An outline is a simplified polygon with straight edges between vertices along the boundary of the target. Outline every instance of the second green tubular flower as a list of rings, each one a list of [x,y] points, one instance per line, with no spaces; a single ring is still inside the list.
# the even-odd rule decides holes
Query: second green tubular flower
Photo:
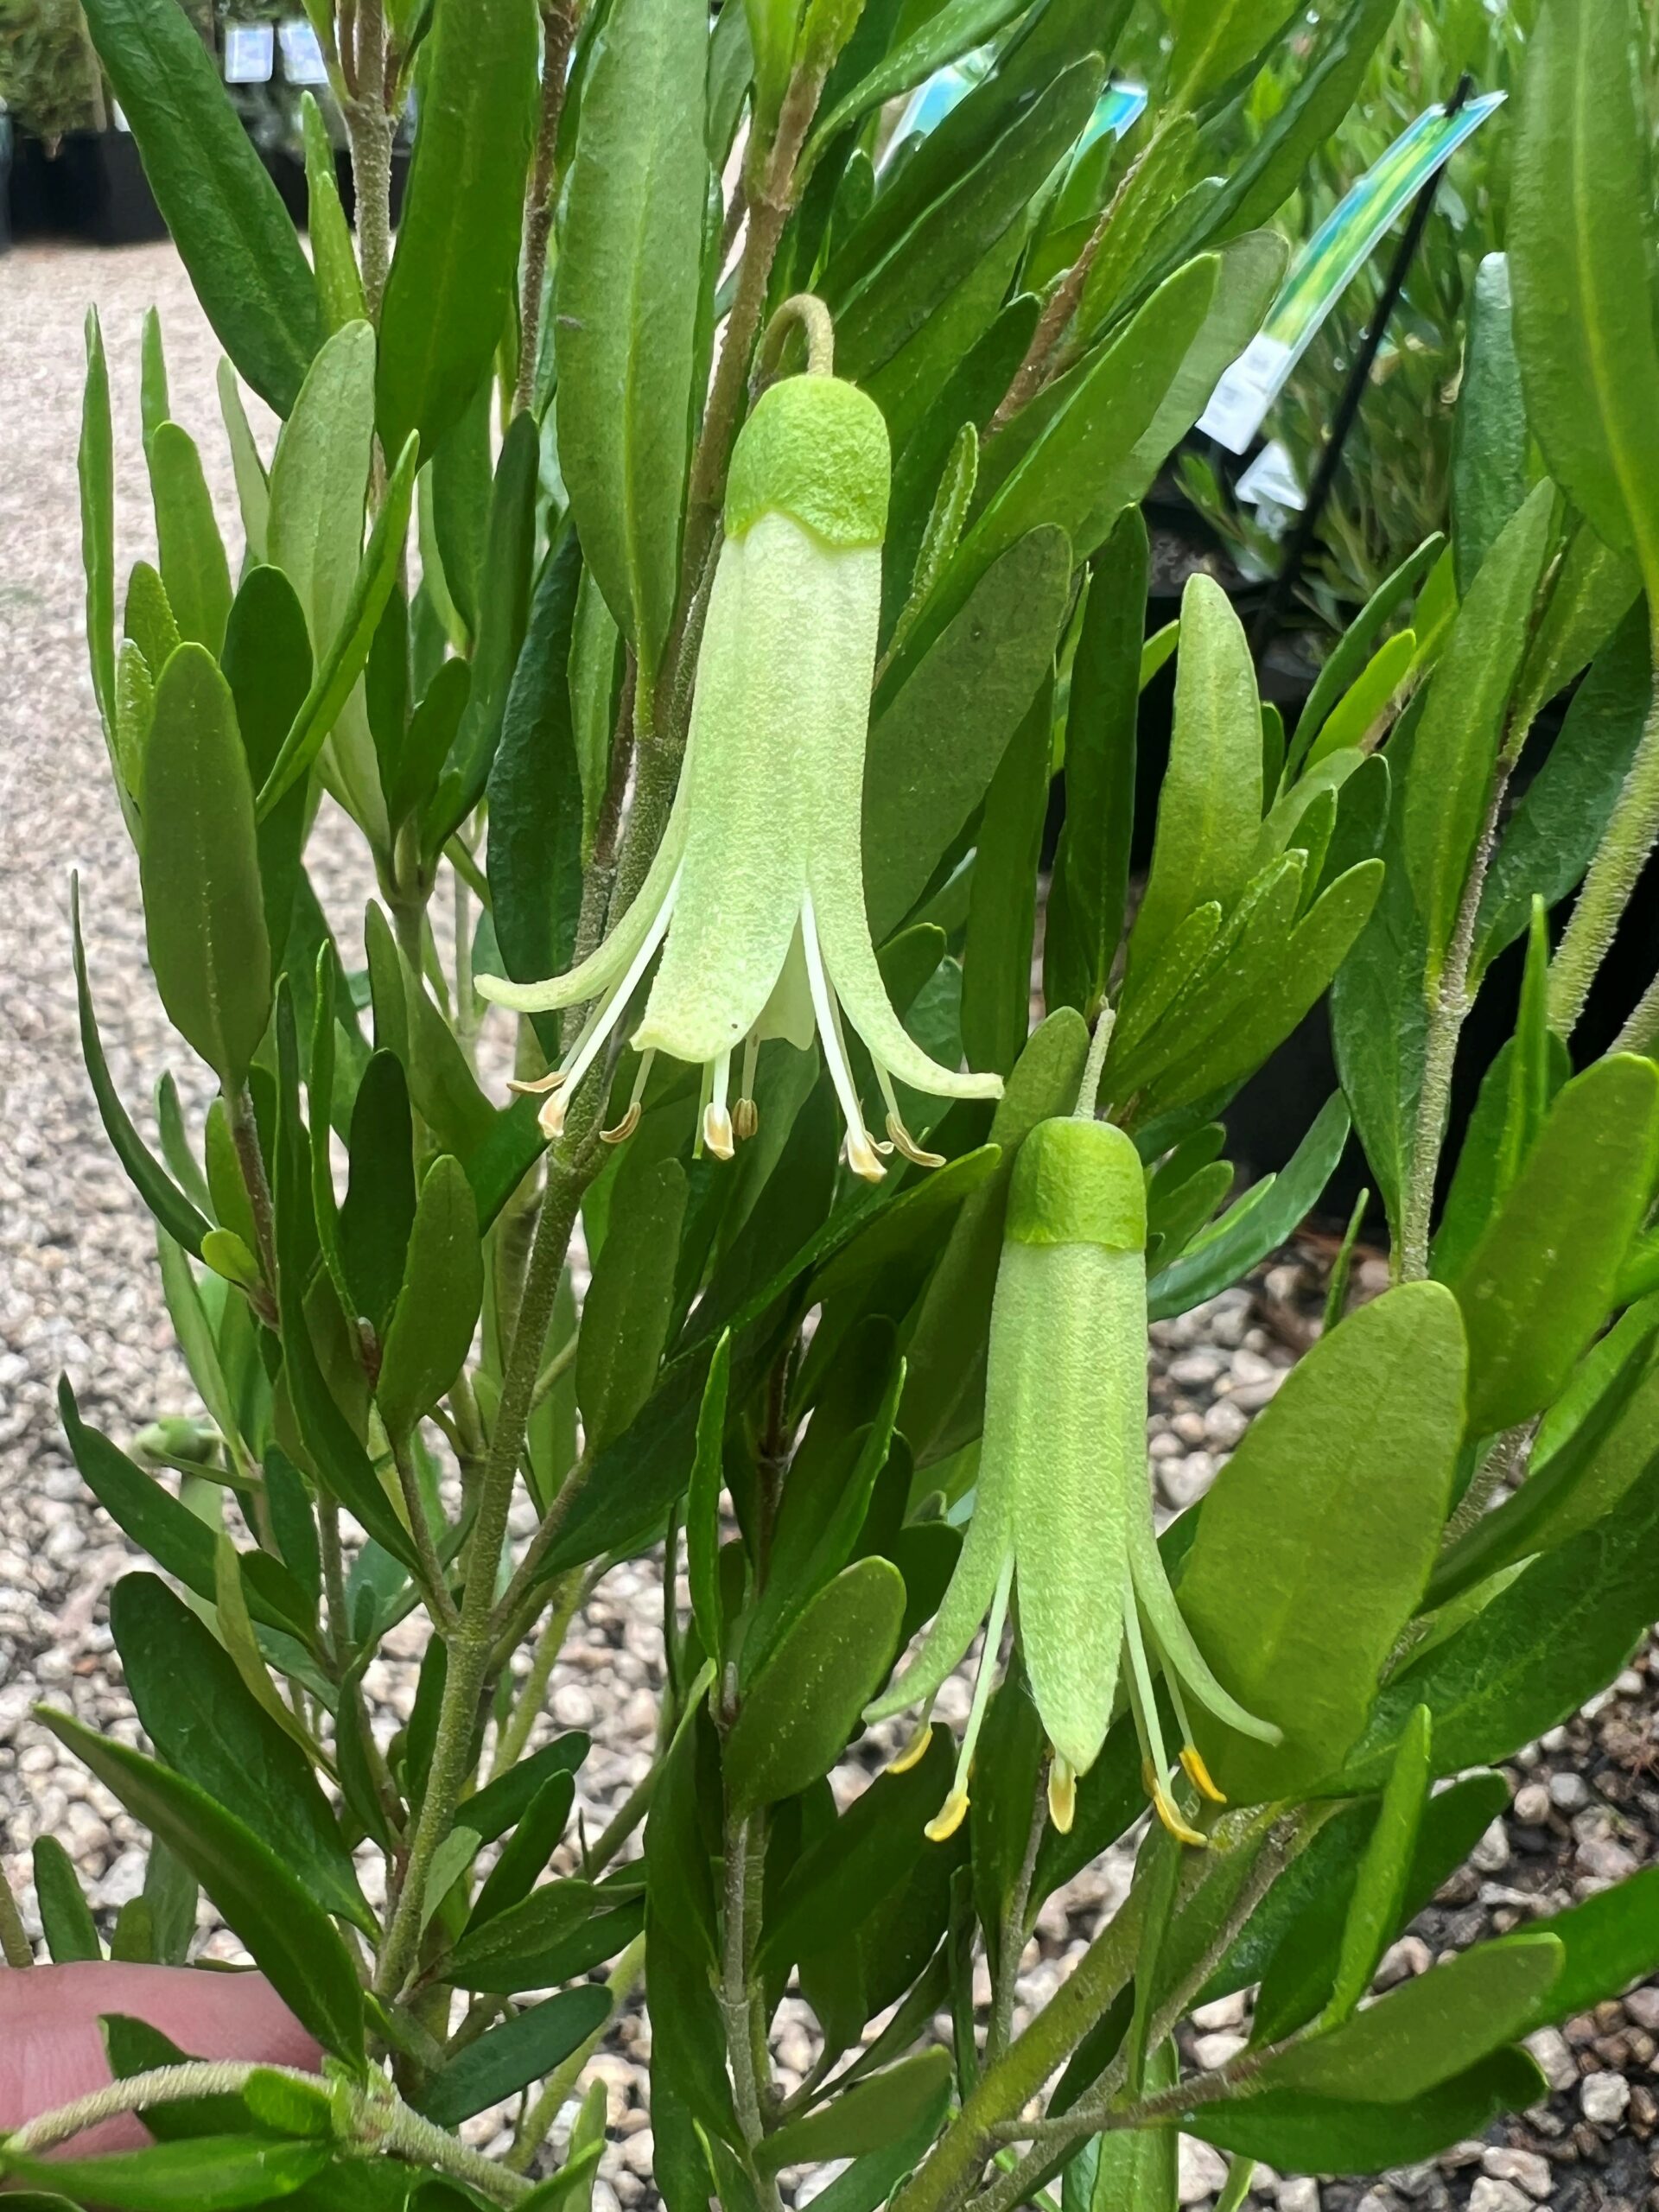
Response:
[[[612,1136],[631,1128],[654,1052],[704,1068],[703,1142],[722,1158],[755,1126],[752,1083],[760,1042],[780,1035],[804,1050],[818,1035],[845,1122],[848,1164],[874,1180],[892,1148],[928,1165],[899,1116],[895,1082],[938,1096],[997,1097],[1000,1078],[945,1069],[915,1045],[893,1012],[880,974],[866,917],[861,852],[863,772],[890,475],[888,437],[879,408],[849,383],[809,373],[772,385],[746,423],[733,454],[725,505],[725,529],[700,651],[683,770],[664,839],[639,895],[599,950],[565,976],[528,986],[480,976],[482,995],[525,1013],[595,1001],[580,1037],[550,1079],[543,1126],[556,1134],[567,1101],[603,1050],[659,950],[662,957],[632,1044],[644,1056],[631,1109]],[[842,1016],[867,1047],[884,1103],[887,1137],[871,1136],[848,1054]]]
[[[1131,1139],[1114,1126],[1076,1116],[1041,1122],[1025,1141],[1014,1168],[991,1319],[983,1429],[975,1510],[952,1580],[923,1649],[865,1716],[874,1721],[933,1699],[986,1622],[985,1649],[951,1796],[929,1833],[948,1835],[965,1812],[972,1758],[1011,1592],[1017,1601],[1020,1642],[1035,1703],[1052,1750],[1049,1802],[1058,1826],[1070,1827],[1073,1784],[1099,1755],[1122,1682],[1141,1737],[1149,1794],[1164,1823],[1185,1841],[1202,1842],[1173,1799],[1153,1676],[1160,1667],[1183,1737],[1179,1763],[1202,1795],[1217,1796],[1186,1726],[1182,1689],[1232,1728],[1274,1742],[1279,1732],[1246,1712],[1219,1684],[1185,1624],[1161,1562],[1153,1523],[1146,1447],[1146,1212],[1144,1171]]]

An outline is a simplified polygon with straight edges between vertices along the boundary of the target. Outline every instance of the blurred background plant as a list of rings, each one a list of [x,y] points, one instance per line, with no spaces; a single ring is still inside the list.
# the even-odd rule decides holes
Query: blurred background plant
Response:
[[[78,0],[0,0],[0,97],[19,129],[38,137],[52,149],[70,131],[107,125],[107,108],[103,79]]]

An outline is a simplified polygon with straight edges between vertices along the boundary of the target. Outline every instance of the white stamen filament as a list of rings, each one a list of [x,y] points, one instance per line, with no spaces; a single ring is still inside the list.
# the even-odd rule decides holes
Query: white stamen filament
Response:
[[[840,1028],[837,1009],[823,967],[810,893],[803,894],[801,935],[814,1013],[833,1085],[846,1125],[847,1155],[849,1167],[866,1180],[880,1180],[886,1173],[867,1129]]]
[[[677,872],[639,948],[615,989],[585,1025],[575,1049],[563,1066],[565,1082],[543,1110],[541,1124],[550,1135],[557,1135],[563,1128],[566,1103],[573,1097],[616,1026],[625,1014],[633,994],[667,932],[680,881],[680,874]]]
[[[931,1840],[944,1840],[955,1832],[968,1808],[969,1779],[977,1742],[989,1702],[1008,1605],[1014,1567],[1012,1551],[1004,1559],[989,1611],[970,1709],[959,1753],[951,1789],[940,1813],[925,1831]]]
[[[714,1065],[711,1095],[702,1116],[702,1135],[709,1150],[717,1158],[727,1161],[734,1156],[734,1144],[732,1120],[728,1103],[729,1086],[731,1055],[729,1051],[720,1055]]]

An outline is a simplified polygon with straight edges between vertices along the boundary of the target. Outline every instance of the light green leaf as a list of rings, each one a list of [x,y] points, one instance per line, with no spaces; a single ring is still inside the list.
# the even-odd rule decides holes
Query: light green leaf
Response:
[[[638,652],[641,699],[648,704],[671,616],[678,578],[680,512],[689,455],[708,162],[705,137],[707,25],[702,13],[669,0],[618,0],[599,29],[583,88],[580,132],[565,193],[555,339],[560,460],[584,553],[614,618]]]
[[[1376,1821],[1362,1860],[1344,1929],[1333,1993],[1324,2018],[1326,2025],[1336,2026],[1352,2015],[1398,1925],[1433,1770],[1430,1754],[1432,1722],[1427,1707],[1415,1708],[1401,1738]]]
[[[263,563],[267,556],[269,488],[267,475],[249,423],[233,365],[222,358],[215,374],[221,415],[230,448],[249,564]]]
[[[881,2149],[896,2137],[907,2137],[931,2116],[936,2126],[943,2119],[949,2102],[952,2075],[951,2055],[943,2048],[920,2052],[848,2089],[822,2108],[788,2123],[766,2139],[761,2149],[762,2171],[771,2173],[785,2165],[855,2157]]]
[[[308,90],[301,94],[301,112],[304,163],[308,190],[308,230],[315,266],[322,321],[327,331],[337,332],[366,315],[361,276],[340,197],[332,143],[315,99]]]
[[[115,722],[114,568],[114,493],[112,434],[108,370],[96,308],[88,308],[86,327],[86,367],[78,459],[80,499],[82,560],[86,579],[86,625],[94,693],[109,736]],[[117,765],[117,789],[125,804],[126,785]]]
[[[1275,1750],[1230,1734],[1206,1719],[1198,1721],[1201,1749],[1229,1797],[1251,1802],[1281,1796],[1329,1771],[1359,1736],[1389,1653],[1420,1601],[1442,1529],[1462,1427],[1465,1355],[1458,1306],[1440,1285],[1402,1286],[1356,1313],[1313,1349],[1254,1423],[1209,1495],[1178,1587],[1181,1610],[1224,1686],[1250,1712],[1282,1727],[1286,1741]]]
[[[1549,547],[1555,489],[1547,482],[1538,486],[1497,539],[1460,609],[1429,689],[1417,731],[1406,789],[1403,831],[1404,862],[1427,931],[1430,987],[1438,978],[1456,923],[1467,872],[1486,811],[1498,754],[1508,735],[1507,710],[1529,638],[1533,607]]]
[[[1633,1055],[1619,1054],[1594,1065],[1560,1090],[1530,1153],[1453,1287],[1465,1317],[1470,1348],[1469,1433],[1478,1437],[1510,1427],[1549,1404],[1565,1385],[1573,1367],[1608,1315],[1624,1254],[1648,1208],[1659,1168],[1659,1068]]]
[[[264,915],[251,781],[229,688],[207,650],[188,642],[175,652],[162,675],[144,760],[141,804],[147,825],[140,859],[148,950],[156,984],[171,1020],[229,1090],[244,1080],[268,1023],[271,1000],[270,956]]]
[[[195,443],[177,423],[163,423],[146,442],[162,577],[181,638],[204,645],[215,656],[220,651],[232,600],[232,585],[227,561]]]
[[[1516,334],[1530,424],[1553,475],[1607,545],[1635,551],[1650,594],[1659,592],[1659,339],[1656,339],[1647,116],[1637,60],[1637,13],[1630,0],[1541,0],[1528,43],[1516,130],[1509,241]]]

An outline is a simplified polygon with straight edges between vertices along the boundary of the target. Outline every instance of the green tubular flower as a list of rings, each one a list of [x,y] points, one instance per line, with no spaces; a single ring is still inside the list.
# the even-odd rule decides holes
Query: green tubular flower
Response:
[[[875,650],[890,466],[886,426],[876,405],[849,383],[807,373],[771,386],[745,425],[733,455],[725,506],[725,537],[708,607],[683,772],[666,831],[639,896],[596,953],[563,977],[524,986],[480,976],[482,995],[525,1013],[595,1001],[576,1043],[547,1083],[543,1128],[556,1135],[567,1100],[601,1054],[660,950],[661,959],[632,1044],[644,1056],[630,1110],[609,1137],[629,1134],[655,1052],[705,1068],[702,1141],[721,1158],[756,1127],[752,1079],[760,1041],[781,1035],[803,1050],[819,1036],[845,1122],[849,1165],[875,1180],[891,1148],[931,1166],[903,1126],[893,1084],[944,1096],[997,1097],[998,1077],[956,1072],[936,1063],[912,1041],[887,999],[865,918],[861,822],[868,703]],[[874,1141],[866,1127],[841,1025],[842,1014],[868,1050],[887,1108],[887,1141]],[[744,1050],[735,1112],[732,1104],[732,1055]]]
[[[1185,1842],[1205,1840],[1176,1809],[1154,1692],[1153,1667],[1160,1663],[1182,1732],[1181,1764],[1199,1792],[1219,1802],[1186,1725],[1182,1688],[1227,1725],[1267,1742],[1279,1732],[1245,1712],[1215,1678],[1185,1623],[1162,1566],[1154,1531],[1146,1456],[1146,1212],[1143,1169],[1131,1140],[1114,1126],[1076,1116],[1041,1122],[1025,1141],[1014,1169],[991,1322],[983,1432],[976,1508],[957,1567],[928,1638],[910,1667],[866,1713],[872,1721],[933,1698],[987,1622],[983,1655],[952,1792],[928,1834],[948,1836],[967,1810],[969,1774],[1012,1585],[1017,1592],[1020,1642],[1036,1705],[1052,1748],[1049,1806],[1057,1827],[1070,1827],[1075,1780],[1094,1764],[1112,1718],[1122,1674],[1141,1738],[1149,1794],[1165,1825]],[[918,1756],[928,1732],[925,1723],[906,1758]]]

